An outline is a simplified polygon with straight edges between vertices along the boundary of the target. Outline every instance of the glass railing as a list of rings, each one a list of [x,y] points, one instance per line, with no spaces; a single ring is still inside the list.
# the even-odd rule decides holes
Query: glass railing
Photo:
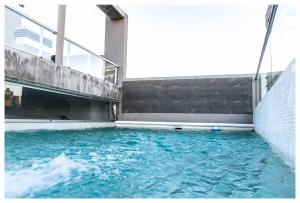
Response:
[[[49,60],[55,61],[56,41],[56,31],[46,26],[9,6],[5,6],[5,45],[12,47],[43,58]],[[117,79],[118,65],[117,65],[101,56],[100,56],[79,44],[65,37],[64,44],[63,65],[73,69],[100,79],[107,80],[117,85]]]
[[[9,7],[5,7],[5,44],[9,46],[26,52],[37,56],[42,57],[48,60],[51,60],[51,56],[55,54],[56,42],[56,32],[53,30],[37,22],[31,18],[25,15],[21,15],[15,10]]]
[[[64,42],[64,46],[63,65],[66,66],[71,67],[71,68],[84,73],[87,73],[92,76],[102,79],[104,79],[104,74],[103,74],[105,66],[104,63],[106,62],[101,58],[100,58],[96,55],[89,52],[73,43],[72,41],[65,39]]]
[[[104,79],[111,82],[115,84],[117,84],[118,69],[117,68],[119,67],[115,68],[117,67],[108,62],[105,62],[105,66]]]
[[[291,6],[278,6],[275,10],[275,17],[272,25],[272,29],[270,33],[261,63],[259,69],[259,71],[256,77],[260,85],[260,100],[263,98],[276,82],[282,72],[294,61],[295,55],[296,43],[295,28],[295,9]]]

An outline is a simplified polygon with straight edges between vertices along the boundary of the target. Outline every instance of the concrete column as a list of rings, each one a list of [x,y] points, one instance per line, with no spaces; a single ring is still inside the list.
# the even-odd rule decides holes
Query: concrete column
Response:
[[[112,117],[111,115],[112,113],[112,102],[109,102],[108,113],[108,121],[111,121]]]
[[[256,105],[256,94],[255,96],[256,92],[256,88],[255,81],[253,78],[252,83],[252,112],[254,112]]]
[[[105,52],[104,56],[108,59],[120,66],[118,72],[117,82],[121,87],[123,81],[126,77],[127,55],[127,45],[128,15],[119,7],[115,5],[97,5],[98,8],[103,11],[106,15],[105,43]]]
[[[125,13],[125,15],[122,19],[114,20],[109,17],[106,17],[105,43],[105,58],[106,58],[119,65],[121,67],[119,67],[117,79],[118,85],[122,86],[122,81],[126,78],[127,58],[127,43],[128,21],[128,17]]]
[[[56,45],[56,49],[55,62],[59,65],[63,65],[63,52],[64,44],[65,26],[66,6],[67,5],[59,5],[58,8],[58,15],[57,32]]]
[[[260,101],[260,79],[258,78],[257,80],[253,80],[252,83],[252,95],[253,101],[252,99],[253,103],[253,114],[256,107]]]
[[[119,7],[115,5],[97,5],[98,8],[103,11],[106,15],[105,39],[105,51],[104,56],[111,61],[119,65],[117,77],[117,84],[123,87],[123,80],[126,79],[127,57],[127,46],[128,24],[128,15]],[[122,111],[121,107],[123,106],[121,102],[117,104],[116,111],[116,120],[118,120],[118,116]]]

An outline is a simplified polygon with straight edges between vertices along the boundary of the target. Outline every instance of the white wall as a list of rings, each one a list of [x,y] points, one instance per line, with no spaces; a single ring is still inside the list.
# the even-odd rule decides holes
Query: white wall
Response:
[[[263,97],[261,101],[257,106],[254,111],[254,125],[255,131],[263,137],[271,146],[283,159],[286,163],[292,167],[296,166],[295,165],[295,119],[296,115],[295,108],[295,61],[293,61],[289,66],[282,74],[267,94]]]
[[[81,120],[56,120],[36,119],[6,119],[5,122],[5,132],[10,131],[14,131],[35,130],[75,130],[75,129],[79,130],[93,128],[115,127],[115,123],[113,122],[93,122]]]

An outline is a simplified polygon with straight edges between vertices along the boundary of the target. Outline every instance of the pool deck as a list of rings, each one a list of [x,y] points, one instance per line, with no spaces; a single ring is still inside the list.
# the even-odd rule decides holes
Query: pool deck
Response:
[[[40,130],[44,129],[51,130],[66,130],[77,129],[100,128],[107,127],[130,128],[138,128],[157,129],[180,130],[209,130],[220,131],[218,130],[232,131],[236,130],[243,131],[253,131],[254,129],[253,124],[243,124],[221,123],[201,123],[179,122],[159,122],[137,121],[127,121],[105,122],[93,122],[81,120],[50,120],[28,119],[5,119],[5,131],[11,131],[34,130]]]
[[[76,129],[80,130],[81,129],[96,128],[111,127],[115,127],[115,123],[113,122],[93,122],[81,120],[51,120],[31,119],[6,119],[5,122],[5,131],[13,131],[34,130],[40,130],[44,129],[49,130],[69,130]]]

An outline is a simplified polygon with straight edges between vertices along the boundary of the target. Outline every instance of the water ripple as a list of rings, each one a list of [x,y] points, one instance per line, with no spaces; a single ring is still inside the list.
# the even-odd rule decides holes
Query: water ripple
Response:
[[[214,132],[176,131],[108,128],[77,131],[46,131],[6,132],[5,137],[5,197],[47,197],[76,198],[88,197],[127,198],[140,197],[165,198],[250,197],[279,197],[283,198],[295,196],[295,171],[290,169],[271,149],[257,134],[249,132]]]

